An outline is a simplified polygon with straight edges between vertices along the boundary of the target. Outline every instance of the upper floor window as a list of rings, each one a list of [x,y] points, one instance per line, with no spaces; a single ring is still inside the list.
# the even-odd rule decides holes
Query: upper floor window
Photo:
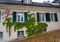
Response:
[[[22,12],[24,13],[20,12],[13,12],[13,20],[12,18],[13,22],[26,22],[28,20],[27,17],[27,12]]]
[[[37,21],[45,21],[45,14],[43,13],[37,13]]]
[[[17,13],[17,22],[24,22],[24,13]]]
[[[57,22],[58,20],[58,18],[57,13],[50,13],[51,22],[52,21],[53,21]]]
[[[37,21],[44,21],[48,22],[53,21],[57,22],[58,20],[58,18],[57,13],[37,13]]]

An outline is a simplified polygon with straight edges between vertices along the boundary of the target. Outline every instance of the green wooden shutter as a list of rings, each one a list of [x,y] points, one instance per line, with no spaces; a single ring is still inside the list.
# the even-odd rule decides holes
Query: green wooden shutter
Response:
[[[56,22],[58,21],[57,13],[54,13],[54,17]]]
[[[41,21],[40,20],[40,16],[38,15],[41,14],[37,12],[37,22]]]
[[[13,12],[13,20],[11,21],[16,22],[16,12]]]
[[[24,12],[24,18],[26,23],[28,20],[27,16],[28,18],[27,12]]]
[[[46,22],[50,22],[50,13],[45,13],[46,21]]]

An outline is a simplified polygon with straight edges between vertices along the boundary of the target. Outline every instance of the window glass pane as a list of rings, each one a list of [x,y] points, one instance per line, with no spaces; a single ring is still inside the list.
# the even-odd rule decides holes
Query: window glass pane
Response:
[[[18,38],[20,34],[20,33],[18,30],[17,35]]]
[[[21,31],[21,34],[24,35],[24,31]]]
[[[51,15],[51,20],[54,21],[54,14],[53,13],[49,14]]]
[[[44,12],[42,15],[42,21],[44,21]]]
[[[44,21],[44,13],[41,13],[41,21]]]
[[[24,20],[24,14],[21,14],[21,22],[25,21]]]
[[[20,20],[20,15],[18,15],[18,23]]]
[[[23,21],[23,17],[21,17],[21,21]]]
[[[41,16],[42,16],[40,12],[39,16],[40,22],[41,20]]]
[[[23,1],[21,0],[15,0],[18,1]]]
[[[43,21],[43,14],[41,13],[39,13],[39,20],[42,21]]]

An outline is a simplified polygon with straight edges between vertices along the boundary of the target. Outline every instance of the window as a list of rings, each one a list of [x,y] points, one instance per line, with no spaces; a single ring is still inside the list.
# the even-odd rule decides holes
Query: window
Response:
[[[50,18],[51,16],[51,21],[54,21],[54,14],[51,13]]]
[[[12,17],[12,21],[15,22],[27,22],[28,21],[28,17],[27,12],[13,12]]]
[[[47,28],[42,28],[42,32],[46,32]]]
[[[0,40],[4,39],[3,38],[3,32],[0,32]]]
[[[44,21],[44,18],[45,14],[44,13],[40,13],[39,17],[40,15],[40,21]]]
[[[57,13],[54,13],[54,18],[56,23],[58,20],[58,18]]]
[[[57,22],[58,20],[58,18],[57,13],[37,13],[37,20],[38,22],[43,21],[49,22],[52,21]]]
[[[37,21],[45,21],[45,14],[43,13],[37,13]]]
[[[24,36],[24,31],[17,31],[17,37],[20,37]]]
[[[51,22],[52,21],[53,21],[57,22],[58,20],[57,14],[55,13],[50,13]]]
[[[17,22],[24,22],[24,13],[17,13]]]
[[[1,21],[1,10],[0,12],[0,23]]]

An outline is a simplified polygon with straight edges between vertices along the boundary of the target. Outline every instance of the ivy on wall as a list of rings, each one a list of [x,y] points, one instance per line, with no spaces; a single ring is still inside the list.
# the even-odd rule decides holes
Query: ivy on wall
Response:
[[[9,33],[9,37],[11,35],[11,31],[12,27],[14,27],[14,31],[22,29],[24,27],[26,27],[27,31],[26,29],[26,32],[28,36],[28,37],[34,35],[38,35],[36,34],[42,33],[42,28],[47,28],[49,26],[45,23],[41,22],[38,22],[34,19],[36,18],[31,16],[33,16],[33,14],[29,14],[28,17],[28,21],[26,22],[13,22],[12,23],[11,18],[6,18],[3,23],[3,25],[7,26],[6,27],[6,31]]]

